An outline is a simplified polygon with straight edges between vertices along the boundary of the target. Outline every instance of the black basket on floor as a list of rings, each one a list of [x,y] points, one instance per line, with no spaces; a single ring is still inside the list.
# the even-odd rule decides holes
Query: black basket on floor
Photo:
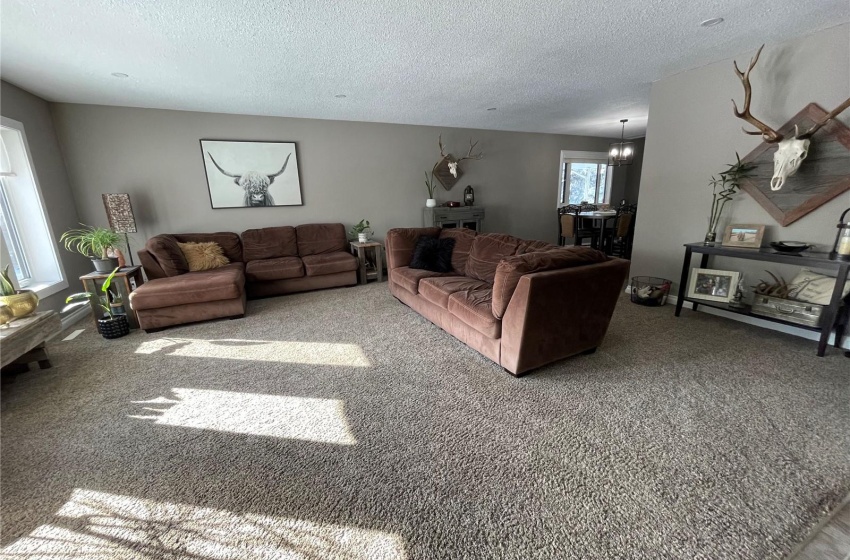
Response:
[[[647,306],[661,306],[665,304],[672,284],[671,281],[663,278],[644,276],[637,276],[631,278],[631,301],[634,303]]]
[[[130,334],[130,327],[126,315],[115,315],[113,319],[111,319],[107,316],[97,320],[97,325],[98,331],[105,339],[116,339]]]

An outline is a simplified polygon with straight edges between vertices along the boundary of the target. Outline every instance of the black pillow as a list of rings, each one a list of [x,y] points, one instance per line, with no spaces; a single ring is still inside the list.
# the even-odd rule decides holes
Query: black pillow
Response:
[[[420,236],[415,245],[411,262],[409,267],[413,269],[419,269],[442,273],[451,272],[452,268],[451,257],[455,242],[455,238],[439,238],[424,236]]]

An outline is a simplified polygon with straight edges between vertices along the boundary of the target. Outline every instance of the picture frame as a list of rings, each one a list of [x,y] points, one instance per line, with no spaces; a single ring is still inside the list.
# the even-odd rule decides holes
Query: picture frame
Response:
[[[211,206],[215,209],[248,208],[303,205],[296,143],[284,141],[259,141],[199,139]]]
[[[729,302],[734,295],[738,285],[740,277],[740,272],[710,269],[694,268],[691,272],[689,279],[687,296],[690,298],[719,302]]]
[[[721,246],[745,248],[753,248],[760,249],[766,225],[762,224],[731,224],[726,227]]]

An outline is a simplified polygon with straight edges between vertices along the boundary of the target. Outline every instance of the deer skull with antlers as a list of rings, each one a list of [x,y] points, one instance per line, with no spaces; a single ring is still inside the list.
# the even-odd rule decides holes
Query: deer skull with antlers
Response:
[[[437,172],[442,168],[447,171],[452,177],[442,176],[437,173],[437,177],[447,190],[454,185],[460,174],[459,163],[465,160],[481,160],[484,156],[483,152],[472,153],[479,142],[469,141],[469,149],[467,155],[460,158],[456,158],[451,154],[446,154],[442,143],[441,134],[438,140],[441,158],[435,165],[432,172]]]
[[[758,130],[754,131],[743,129],[746,134],[761,136],[764,142],[771,144],[778,143],[777,150],[774,156],[774,173],[770,182],[771,190],[776,191],[780,190],[788,177],[793,176],[807,156],[812,136],[824,125],[850,106],[850,97],[846,100],[808,130],[801,134],[796,126],[794,137],[787,138],[752,115],[750,111],[752,92],[749,76],[751,71],[757,62],[764,46],[763,44],[751,60],[747,69],[743,72],[739,69],[737,62],[733,62],[736,73],[744,86],[745,96],[743,110],[739,111],[736,102],[732,99],[735,116],[755,126]]]

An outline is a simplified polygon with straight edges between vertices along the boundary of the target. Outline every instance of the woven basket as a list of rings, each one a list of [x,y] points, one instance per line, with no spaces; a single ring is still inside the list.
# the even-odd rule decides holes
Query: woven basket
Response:
[[[127,319],[126,315],[115,315],[113,319],[106,317],[97,320],[98,328],[98,332],[106,339],[116,339],[128,335],[130,331],[129,323]]]

